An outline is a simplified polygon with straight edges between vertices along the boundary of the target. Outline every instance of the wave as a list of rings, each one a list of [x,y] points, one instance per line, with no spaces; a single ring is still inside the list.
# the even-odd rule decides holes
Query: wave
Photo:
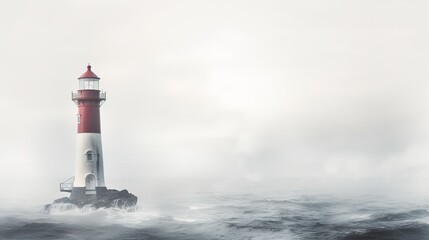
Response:
[[[48,214],[55,215],[81,215],[90,214],[94,212],[98,212],[105,211],[109,212],[113,211],[118,212],[134,212],[140,210],[137,206],[125,208],[113,205],[115,207],[107,208],[97,208],[99,209],[94,208],[89,205],[86,205],[81,208],[80,208],[73,204],[67,203],[53,203],[55,204],[51,204],[45,209]]]
[[[387,226],[376,228],[371,228],[363,230],[360,232],[353,232],[341,239],[348,240],[369,240],[373,239],[382,240],[390,240],[394,239],[407,240],[420,240],[429,239],[429,225],[420,223],[412,223],[406,226],[391,228]]]
[[[429,212],[426,205],[420,206],[410,203],[386,202],[377,198],[341,199],[337,197],[315,196],[270,197],[259,195],[212,196],[208,194],[197,199],[181,198],[152,201],[137,207],[127,209],[105,208],[95,209],[90,207],[78,208],[71,204],[53,204],[48,211],[29,209],[13,210],[0,208],[0,239],[168,239],[238,239],[287,239],[345,239],[429,239]]]

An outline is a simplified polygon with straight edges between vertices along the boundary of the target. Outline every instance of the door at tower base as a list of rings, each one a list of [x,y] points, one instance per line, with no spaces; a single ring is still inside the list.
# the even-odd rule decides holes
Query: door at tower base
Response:
[[[92,174],[88,174],[85,179],[85,194],[89,195],[94,194],[96,194],[96,180],[94,175]]]

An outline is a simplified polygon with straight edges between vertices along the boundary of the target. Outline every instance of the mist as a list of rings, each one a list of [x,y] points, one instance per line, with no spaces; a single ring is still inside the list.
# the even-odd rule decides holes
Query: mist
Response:
[[[0,77],[2,88],[0,96],[0,186],[3,198],[14,199],[36,198],[48,201],[60,195],[57,185],[73,175],[76,134],[76,107],[71,100],[70,92],[78,88],[77,79],[90,61],[95,73],[101,77],[100,85],[107,93],[107,100],[101,109],[106,187],[125,188],[142,195],[163,190],[167,192],[251,190],[262,188],[287,189],[316,189],[323,191],[335,187],[357,191],[406,191],[425,194],[429,164],[426,152],[429,148],[428,49],[428,7],[426,1],[220,1],[75,1],[4,1],[0,3]]]

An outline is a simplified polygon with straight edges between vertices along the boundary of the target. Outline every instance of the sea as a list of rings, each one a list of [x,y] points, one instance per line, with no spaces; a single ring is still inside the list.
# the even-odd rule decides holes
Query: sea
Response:
[[[281,193],[277,192],[263,194],[259,193],[233,192],[226,193],[216,192],[200,192],[186,195],[163,195],[139,196],[139,205],[129,209],[95,209],[87,208],[79,209],[67,204],[56,204],[48,213],[43,204],[27,203],[23,204],[13,201],[0,200],[0,239],[90,239],[94,240],[109,239],[187,240],[230,239],[244,240],[275,239],[342,239],[346,240],[381,239],[407,239],[412,240],[429,239],[429,198],[406,198],[373,194],[369,195],[313,194],[294,192]]]

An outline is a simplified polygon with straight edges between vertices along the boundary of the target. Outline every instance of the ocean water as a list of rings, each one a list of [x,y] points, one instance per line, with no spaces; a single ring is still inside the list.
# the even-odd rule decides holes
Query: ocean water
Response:
[[[69,205],[58,205],[49,213],[45,211],[43,205],[33,204],[20,205],[19,203],[1,202],[0,213],[0,239],[161,239],[202,239],[337,239],[429,239],[429,199],[411,200],[373,195],[363,196],[346,196],[315,194],[279,194],[217,193],[209,192],[183,196],[153,196],[145,198],[140,195],[138,207],[126,210],[112,209],[76,209]]]

